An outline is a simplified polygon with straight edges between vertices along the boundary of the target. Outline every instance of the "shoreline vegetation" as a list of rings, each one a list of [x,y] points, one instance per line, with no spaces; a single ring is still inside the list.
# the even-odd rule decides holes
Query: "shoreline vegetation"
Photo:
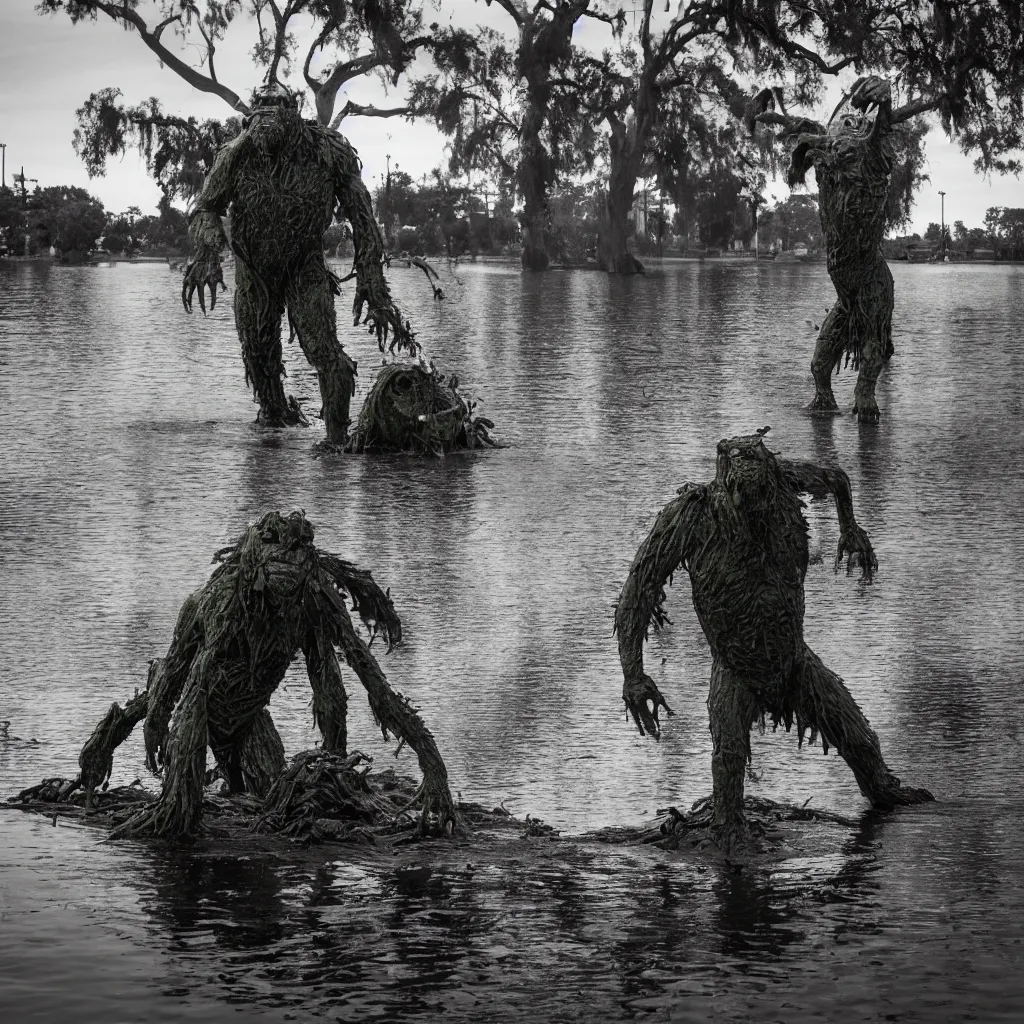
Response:
[[[175,270],[186,261],[184,255],[153,256],[145,255],[128,256],[103,253],[92,253],[78,261],[63,260],[58,256],[46,254],[27,255],[0,255],[0,263],[43,263],[67,266],[106,266],[112,264],[164,264]],[[888,263],[1001,265],[1024,265],[1024,258],[999,258],[990,255],[980,256],[950,249],[944,260],[939,255],[915,256],[884,254]],[[754,251],[689,250],[685,252],[644,256],[645,260],[655,263],[666,262],[685,262],[755,260]],[[758,262],[815,264],[824,262],[824,254],[817,252],[799,255],[790,250],[760,252],[755,256]],[[464,254],[449,261],[443,257],[438,258],[439,263],[450,262],[455,265],[490,264],[519,265],[519,258],[513,255]],[[604,267],[594,259],[582,261],[559,261],[550,263],[547,269],[552,271],[579,270],[596,270],[604,272]],[[410,257],[398,252],[393,258],[399,269],[406,269],[399,264]],[[329,255],[328,262],[345,262],[347,257]]]

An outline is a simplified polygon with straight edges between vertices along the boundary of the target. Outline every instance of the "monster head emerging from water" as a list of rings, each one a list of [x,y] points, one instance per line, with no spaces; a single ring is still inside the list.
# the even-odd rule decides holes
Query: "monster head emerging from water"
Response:
[[[364,403],[348,450],[355,451],[402,451],[441,455],[451,451],[498,446],[489,433],[494,424],[488,419],[475,415],[476,403],[460,394],[456,376],[446,377],[432,366],[393,363],[383,367]]]

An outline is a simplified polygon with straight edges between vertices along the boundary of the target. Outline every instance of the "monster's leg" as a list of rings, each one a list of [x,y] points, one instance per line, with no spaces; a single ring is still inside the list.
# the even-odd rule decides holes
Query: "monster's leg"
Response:
[[[240,767],[245,790],[262,799],[285,771],[285,756],[283,743],[268,710],[264,708],[254,716],[238,743]]]
[[[308,675],[313,691],[313,705],[314,721],[323,736],[322,749],[329,753],[347,756],[347,697],[335,648],[320,634],[313,634],[303,646]]]
[[[750,730],[759,713],[756,697],[750,688],[716,660],[713,664],[710,690],[707,704],[713,745],[712,764],[714,818],[713,827],[727,847],[734,836],[740,837],[746,828],[743,810],[743,793],[745,769],[750,759]]]
[[[820,735],[824,752],[832,745],[851,768],[861,791],[876,808],[888,808],[898,804],[918,803],[934,799],[927,790],[902,786],[898,777],[889,770],[882,756],[877,736],[840,677],[825,666],[814,652],[805,647],[803,664],[797,685],[796,700],[797,722],[801,737],[805,730],[810,730],[812,742],[816,733]]]
[[[811,369],[815,384],[815,396],[809,408],[815,411],[837,411],[838,407],[831,385],[831,376],[845,349],[849,315],[843,306],[841,300],[837,300],[827,315],[822,325],[817,341],[811,364]]]
[[[858,422],[877,422],[880,414],[875,397],[876,382],[885,363],[892,354],[891,324],[894,301],[894,288],[892,276],[884,259],[880,258],[870,271],[867,283],[858,296],[858,303],[863,311],[863,319],[869,325],[865,331],[861,354],[859,373],[855,391],[854,413],[858,416]]]
[[[322,414],[327,430],[327,440],[333,444],[344,445],[348,438],[350,400],[355,390],[356,363],[345,353],[337,337],[335,305],[336,283],[320,254],[314,254],[288,286],[287,297],[289,319],[297,333],[300,344],[307,359],[317,372],[322,401]]]
[[[262,425],[275,427],[304,424],[305,420],[294,398],[286,398],[283,382],[284,371],[281,337],[281,319],[284,312],[284,297],[248,268],[242,259],[236,259],[236,287],[234,301],[236,326],[241,344],[247,382],[252,388],[260,408],[258,420]]]
[[[211,669],[212,655],[205,650],[194,662],[170,726],[164,759],[165,772],[161,796],[157,801],[125,822],[112,834],[116,837],[152,836],[166,838],[193,834],[201,819],[208,737],[207,704],[207,672]]]

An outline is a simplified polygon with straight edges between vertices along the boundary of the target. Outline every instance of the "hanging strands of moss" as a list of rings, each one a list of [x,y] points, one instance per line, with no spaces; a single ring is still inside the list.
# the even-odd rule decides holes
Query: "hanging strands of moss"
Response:
[[[400,451],[439,455],[454,451],[499,446],[489,433],[494,427],[492,420],[476,415],[476,403],[459,393],[457,376],[446,377],[432,366],[392,363],[383,366],[362,407],[356,429],[346,450],[353,452],[380,451]]]
[[[313,691],[314,715],[324,738],[324,753],[346,757],[346,698],[336,648],[367,689],[372,711],[386,737],[393,735],[416,751],[425,780],[419,792],[422,831],[453,826],[457,820],[444,765],[430,732],[406,699],[390,687],[368,644],[357,632],[349,613],[348,601],[373,638],[379,634],[389,647],[401,639],[401,624],[388,592],[381,590],[369,572],[313,546],[314,528],[300,511],[284,516],[272,511],[247,529],[234,544],[215,553],[216,566],[207,584],[184,601],[167,655],[152,665],[147,689],[123,709],[114,704],[82,749],[80,783],[89,795],[110,777],[114,751],[143,717],[148,767],[165,775],[160,799],[117,828],[115,835],[176,837],[195,833],[201,819],[208,746],[230,791],[265,798],[285,771],[284,748],[266,706],[295,656],[303,652]]]

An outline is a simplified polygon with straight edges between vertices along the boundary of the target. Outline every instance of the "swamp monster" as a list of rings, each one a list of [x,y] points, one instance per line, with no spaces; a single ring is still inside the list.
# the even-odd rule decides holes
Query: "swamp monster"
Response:
[[[859,370],[853,410],[861,422],[875,422],[880,417],[874,390],[883,365],[893,353],[891,331],[894,296],[893,280],[880,247],[887,225],[894,128],[918,112],[919,106],[911,103],[893,112],[889,82],[876,77],[859,78],[849,95],[840,103],[826,127],[809,119],[766,110],[776,104],[770,89],[758,94],[748,111],[748,127],[760,121],[781,127],[780,136],[793,144],[787,181],[791,187],[803,183],[808,169],[814,167],[819,191],[819,209],[826,250],[828,271],[838,297],[821,326],[811,365],[816,392],[810,408],[819,411],[837,411],[830,375],[846,360]]]
[[[681,566],[690,574],[694,607],[711,649],[713,661],[708,706],[713,743],[711,832],[725,849],[747,836],[743,807],[744,772],[751,758],[750,731],[754,723],[796,726],[800,743],[820,736],[825,753],[833,745],[853,771],[862,793],[879,809],[933,799],[926,790],[904,787],[885,764],[876,735],[839,676],[829,670],[803,640],[804,579],[810,558],[801,493],[835,495],[841,532],[835,568],[846,555],[848,572],[858,563],[867,582],[877,564],[868,536],[855,520],[849,479],[841,469],[779,458],[763,445],[764,431],[719,442],[716,477],[710,484],[686,484],[660,514],[636,555],[616,607],[615,626],[624,678],[623,698],[641,733],[660,736],[659,709],[672,713],[655,683],[643,670],[643,645],[650,622],[657,628],[667,622],[665,585]]]
[[[453,375],[447,378],[433,367],[392,363],[382,368],[363,405],[347,451],[403,451],[442,455],[450,451],[499,446],[488,434],[494,423],[486,418],[474,415],[476,403],[461,396],[458,387],[458,379]]]
[[[120,836],[173,836],[193,834],[200,822],[208,745],[231,792],[249,792],[262,799],[285,771],[284,748],[266,706],[296,655],[302,651],[313,692],[313,716],[323,736],[323,752],[344,757],[347,753],[347,699],[336,652],[337,647],[368,693],[370,708],[386,739],[392,734],[415,751],[424,777],[418,794],[422,805],[421,830],[455,824],[455,812],[444,763],[428,729],[406,698],[392,690],[368,645],[356,632],[345,601],[346,595],[372,635],[379,633],[389,645],[401,639],[401,625],[392,602],[367,572],[314,546],[313,527],[299,511],[284,517],[273,511],[246,529],[236,543],[214,555],[218,565],[207,583],[184,601],[167,655],[152,664],[148,686],[122,709],[115,703],[84,746],[79,759],[82,787],[89,793],[110,778],[114,750],[143,718],[148,768],[165,773],[160,799],[117,829]]]
[[[353,314],[357,326],[366,307],[366,322],[383,352],[390,332],[389,349],[417,350],[411,329],[393,302],[383,274],[385,247],[373,214],[370,196],[360,177],[360,163],[354,149],[338,132],[301,118],[294,97],[276,83],[259,92],[241,133],[222,148],[205,182],[189,224],[193,254],[185,270],[182,299],[189,312],[196,290],[205,313],[204,288],[209,287],[213,304],[220,272],[220,251],[229,244],[220,218],[230,211],[230,246],[236,258],[234,310],[247,378],[259,405],[258,421],[268,426],[294,425],[307,422],[294,398],[285,396],[280,322],[287,308],[288,322],[308,361],[317,371],[328,441],[341,446],[346,442],[356,366],[338,342],[334,301],[342,283],[324,261],[322,237],[338,210],[350,222],[355,246]]]

